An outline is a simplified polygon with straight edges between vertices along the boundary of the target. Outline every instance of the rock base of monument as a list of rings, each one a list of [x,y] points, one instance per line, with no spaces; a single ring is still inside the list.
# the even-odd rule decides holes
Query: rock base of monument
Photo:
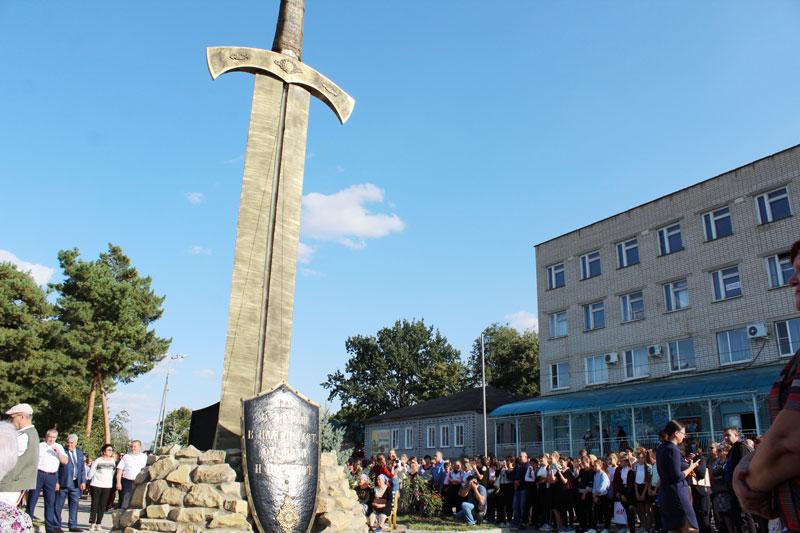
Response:
[[[147,468],[142,471],[136,481],[129,509],[115,511],[112,515],[114,533],[164,532],[191,533],[210,531],[221,533],[256,531],[246,494],[246,488],[242,481],[240,450],[209,450],[203,453],[192,446],[185,448],[174,446],[159,450],[157,455],[150,455]],[[355,493],[350,487],[343,468],[338,465],[335,453],[323,453],[321,458],[317,513],[312,532],[317,533],[337,533],[364,532],[368,530],[366,521]]]

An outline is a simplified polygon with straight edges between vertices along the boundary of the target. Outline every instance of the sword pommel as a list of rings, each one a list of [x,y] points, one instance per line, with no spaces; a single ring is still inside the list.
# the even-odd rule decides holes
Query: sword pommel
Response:
[[[304,0],[281,0],[280,5],[280,10],[273,44],[272,51],[292,57],[300,61],[302,53],[303,21],[304,21]]]

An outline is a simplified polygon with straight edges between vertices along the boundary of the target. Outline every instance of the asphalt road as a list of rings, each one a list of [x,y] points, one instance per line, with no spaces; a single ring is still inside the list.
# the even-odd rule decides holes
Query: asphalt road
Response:
[[[78,520],[78,527],[89,531],[90,498],[86,497],[81,499],[79,503]],[[35,524],[34,530],[43,533],[45,531],[43,523],[44,511],[44,507],[43,497],[40,496],[34,516]],[[62,528],[66,533],[68,530],[68,504],[65,502],[62,514]],[[111,513],[109,512],[104,515],[102,523],[103,528],[107,531],[111,531],[112,522]],[[39,529],[36,528],[36,524],[39,524]]]

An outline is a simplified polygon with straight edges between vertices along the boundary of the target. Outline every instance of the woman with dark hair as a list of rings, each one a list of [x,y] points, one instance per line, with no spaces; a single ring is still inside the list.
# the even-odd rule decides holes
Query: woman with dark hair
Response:
[[[389,479],[393,479],[394,475],[391,470],[387,464],[385,456],[382,454],[378,454],[372,467],[372,472],[375,476],[384,475]]]
[[[88,477],[90,481],[91,502],[89,522],[91,531],[101,530],[103,517],[106,510],[113,483],[113,478],[116,467],[113,448],[111,444],[105,443],[101,449],[101,454],[92,464]]]
[[[686,430],[682,424],[674,420],[670,420],[662,432],[662,442],[656,450],[656,465],[660,480],[659,507],[663,528],[669,531],[690,531],[698,529],[698,523],[693,509],[686,477],[692,474],[698,465],[699,461],[690,462],[688,468],[682,469],[682,457],[678,446],[682,443],[686,435]]]

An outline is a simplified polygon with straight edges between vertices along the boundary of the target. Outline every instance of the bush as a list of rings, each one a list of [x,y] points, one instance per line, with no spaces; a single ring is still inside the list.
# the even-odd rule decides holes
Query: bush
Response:
[[[399,507],[398,512],[401,514],[411,514],[426,517],[433,517],[438,516],[441,512],[443,504],[441,495],[430,487],[428,480],[415,476],[413,479],[406,477],[402,480],[400,492]]]

